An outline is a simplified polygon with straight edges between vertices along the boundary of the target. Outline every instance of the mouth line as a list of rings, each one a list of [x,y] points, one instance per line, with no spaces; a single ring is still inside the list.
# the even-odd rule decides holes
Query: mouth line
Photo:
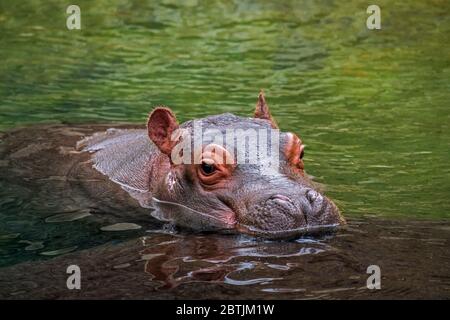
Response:
[[[232,222],[227,221],[206,213],[198,211],[189,207],[179,203],[161,200],[154,197],[152,197],[152,200],[155,205],[156,209],[160,209],[162,212],[160,205],[166,205],[175,207],[196,215],[196,217],[201,217],[207,219],[207,221],[203,221],[203,223],[209,223],[213,221],[212,229],[217,229],[217,227],[220,229],[231,229],[235,228],[236,222],[235,220]],[[177,223],[173,216],[172,218],[167,218],[167,220]],[[156,216],[157,219],[163,220],[165,217]]]
[[[306,226],[297,228],[273,231],[260,229],[255,227],[242,224],[235,220],[231,223],[218,218],[209,214],[198,211],[179,203],[161,200],[154,197],[152,199],[156,210],[159,210],[164,216],[151,214],[152,216],[162,221],[172,222],[176,224],[185,221],[186,217],[193,217],[189,214],[195,214],[195,219],[201,219],[200,224],[203,228],[192,228],[200,231],[208,231],[212,230],[219,231],[221,230],[229,232],[233,230],[247,235],[269,239],[291,239],[303,236],[322,234],[324,233],[336,231],[340,225],[339,223],[322,225]],[[174,213],[174,216],[170,216],[170,214],[166,214],[161,207],[167,205],[183,210],[182,212]],[[182,223],[179,225],[190,228],[193,226]],[[188,216],[185,216],[186,212],[188,212]],[[189,223],[193,221],[188,219]]]
[[[302,213],[306,224],[307,226],[309,224],[307,215],[303,210]]]

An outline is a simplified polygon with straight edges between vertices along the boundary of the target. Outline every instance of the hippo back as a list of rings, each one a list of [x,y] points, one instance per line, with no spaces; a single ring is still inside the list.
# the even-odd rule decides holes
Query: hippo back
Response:
[[[78,142],[77,149],[87,152],[93,153],[92,159],[93,163],[93,167],[103,174],[109,177],[109,179],[118,184],[139,202],[143,207],[151,207],[151,194],[149,188],[149,182],[151,175],[151,166],[149,166],[152,156],[159,152],[155,145],[148,139],[147,131],[142,129],[116,129],[112,128],[104,132],[97,133]]]

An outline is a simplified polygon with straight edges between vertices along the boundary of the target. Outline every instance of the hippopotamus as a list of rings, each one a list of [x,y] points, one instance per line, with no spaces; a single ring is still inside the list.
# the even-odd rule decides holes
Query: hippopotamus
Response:
[[[336,205],[320,191],[305,172],[303,159],[304,146],[299,136],[291,132],[281,132],[271,114],[262,90],[258,97],[253,117],[242,117],[228,113],[192,120],[179,124],[172,110],[164,106],[157,106],[149,115],[146,129],[109,129],[84,138],[77,143],[77,150],[91,154],[91,166],[122,188],[144,208],[154,209],[151,214],[159,220],[169,221],[179,226],[204,231],[219,231],[244,234],[269,238],[291,237],[335,229],[345,221]],[[254,161],[249,161],[252,155]],[[201,135],[197,132],[200,127]]]

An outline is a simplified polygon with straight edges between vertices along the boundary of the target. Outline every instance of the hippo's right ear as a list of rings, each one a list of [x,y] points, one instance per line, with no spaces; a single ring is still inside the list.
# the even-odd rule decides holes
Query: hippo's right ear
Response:
[[[278,129],[278,126],[276,122],[271,115],[269,108],[266,102],[263,90],[261,90],[259,94],[257,103],[255,108],[254,117],[257,118],[266,120],[270,122],[272,128],[274,129]]]
[[[171,138],[174,132],[179,126],[177,122],[176,118],[174,114],[169,108],[163,107],[157,107],[150,113],[147,124],[147,128],[149,137],[161,151],[165,154],[170,155],[172,148],[176,145],[177,141],[173,141]]]

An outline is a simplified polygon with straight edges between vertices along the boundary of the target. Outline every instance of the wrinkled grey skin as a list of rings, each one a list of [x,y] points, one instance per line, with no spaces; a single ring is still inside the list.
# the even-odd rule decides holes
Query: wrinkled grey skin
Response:
[[[158,212],[155,216],[161,219],[170,220],[180,225],[203,230],[214,230],[221,229],[274,238],[288,237],[332,228],[344,222],[337,208],[332,201],[319,192],[307,176],[294,169],[283,151],[289,141],[289,133],[280,133],[279,168],[269,175],[262,174],[265,164],[237,164],[229,177],[222,183],[220,188],[210,190],[203,187],[195,173],[196,164],[172,164],[169,156],[163,153],[149,138],[147,130],[111,130],[105,133],[99,133],[80,142],[78,147],[93,153],[94,167],[113,181],[118,183],[145,207],[156,207]],[[265,119],[240,117],[230,114],[221,114],[183,123],[180,127],[193,138],[193,124],[200,124],[204,131],[210,128],[223,131],[232,128],[273,130],[271,120]]]
[[[210,197],[199,191],[200,187],[185,177],[177,175],[176,183],[171,194],[167,193],[167,185],[161,184],[159,189],[155,193],[156,198],[181,203],[200,212],[225,211],[231,209],[236,215],[236,219],[240,226],[245,226],[259,231],[280,232],[312,226],[339,224],[340,220],[339,211],[331,201],[314,189],[313,185],[307,177],[296,174],[288,164],[285,154],[280,150],[279,154],[279,167],[277,172],[270,172],[270,176],[262,174],[264,164],[238,164],[233,173],[232,182],[227,184],[227,188],[215,193]],[[264,129],[268,131],[272,130],[269,122],[259,119],[239,117],[232,114],[222,114],[188,122],[180,126],[192,132],[194,122],[200,122],[205,131],[209,129],[227,128]],[[280,133],[280,149],[286,145],[287,133]],[[234,153],[236,156],[237,152],[235,145]],[[225,129],[221,132],[225,135]]]

